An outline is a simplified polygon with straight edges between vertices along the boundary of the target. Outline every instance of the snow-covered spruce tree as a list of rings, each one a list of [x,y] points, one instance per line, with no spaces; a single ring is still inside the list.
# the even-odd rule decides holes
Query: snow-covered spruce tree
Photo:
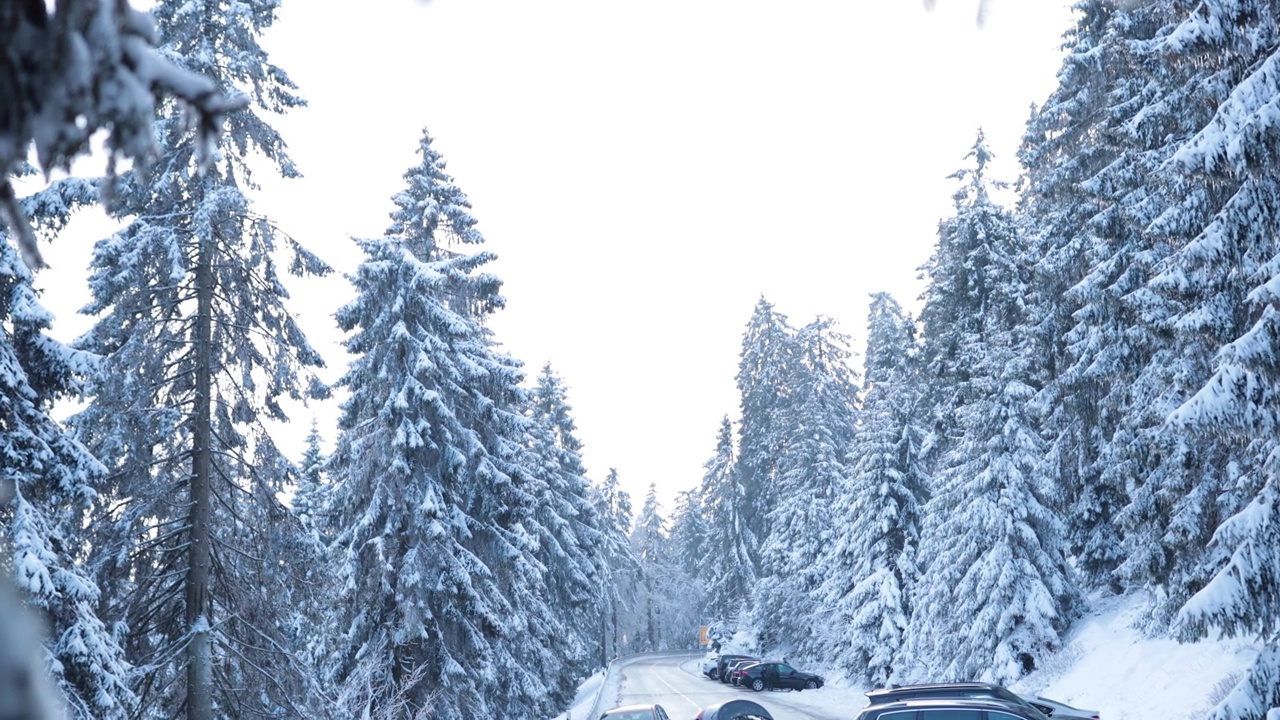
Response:
[[[1034,668],[1036,661],[1061,646],[1061,637],[1078,606],[1079,596],[1066,556],[1063,529],[1057,513],[1059,487],[1044,465],[1045,445],[1037,432],[1028,406],[1034,395],[1023,300],[1029,276],[1019,260],[1020,242],[1015,219],[991,200],[984,171],[991,156],[980,135],[970,155],[976,166],[956,174],[965,185],[956,195],[956,215],[940,224],[939,247],[931,267],[933,280],[951,279],[951,287],[966,287],[965,300],[977,317],[974,332],[955,338],[954,355],[967,369],[962,384],[949,394],[961,401],[955,407],[957,432],[934,470],[918,556],[928,559],[915,593],[915,609],[903,650],[912,675],[942,680],[986,680],[1005,684]],[[947,247],[965,252],[943,252]]]
[[[391,224],[382,238],[359,241],[366,256],[351,279],[357,296],[336,315],[354,359],[339,384],[347,390],[338,440],[328,466],[334,486],[329,512],[340,569],[334,628],[338,646],[327,676],[338,690],[340,711],[354,715],[449,718],[546,716],[558,712],[548,691],[559,680],[543,675],[538,656],[551,615],[534,551],[539,537],[534,514],[538,480],[519,465],[528,429],[519,363],[497,351],[484,319],[503,305],[497,277],[478,271],[494,258],[490,252],[469,249],[483,242],[464,194],[454,185],[425,130],[417,150],[422,159],[405,174],[406,188],[395,196]]]
[[[678,492],[675,508],[671,516],[669,538],[672,580],[676,593],[671,599],[675,624],[682,628],[688,628],[709,624],[717,618],[707,611],[707,599],[705,578],[699,571],[709,549],[710,536],[707,517],[704,511],[700,487]]]
[[[319,714],[314,676],[291,641],[303,590],[296,571],[307,564],[303,529],[277,498],[295,479],[293,465],[273,443],[264,420],[287,421],[279,399],[322,395],[325,389],[305,375],[322,361],[291,317],[277,267],[279,234],[269,219],[253,213],[248,193],[255,189],[250,166],[296,176],[280,137],[262,116],[303,105],[287,75],[270,62],[257,39],[273,23],[279,3],[264,0],[229,5],[183,1],[159,3],[154,12],[167,58],[215,81],[221,92],[245,94],[249,107],[229,114],[215,157],[206,162],[192,146],[185,110],[171,102],[162,108],[155,132],[164,151],[146,174],[128,173],[115,189],[115,210],[133,220],[121,231],[96,245],[91,268],[92,301],[85,310],[98,320],[78,344],[105,357],[88,407],[72,420],[79,436],[108,467],[111,482],[101,493],[87,537],[107,614],[126,628],[125,645],[131,663],[147,668],[136,684],[144,715],[207,718],[256,714],[299,717]],[[288,238],[290,270],[298,274],[328,272],[328,267]]]
[[[604,604],[604,578],[608,576],[599,517],[591,499],[581,455],[582,445],[575,435],[576,429],[564,384],[547,363],[542,369],[530,394],[529,415],[533,421],[530,443],[531,459],[526,462],[542,480],[542,492],[536,503],[537,527],[543,530],[534,555],[545,569],[549,604],[562,628],[559,637],[550,638],[546,651],[554,654],[557,704],[570,705],[578,678],[586,676],[593,665],[600,661],[603,641],[599,631]]]
[[[777,648],[802,657],[818,658],[824,654],[826,637],[831,628],[815,626],[815,620],[823,616],[818,590],[824,580],[826,550],[835,540],[831,511],[837,494],[849,477],[847,459],[856,421],[857,394],[856,375],[847,363],[851,354],[846,336],[838,332],[829,318],[819,318],[799,330],[795,338],[795,361],[783,381],[791,396],[788,403],[774,421],[782,440],[777,458],[776,499],[767,516],[770,533],[760,549],[762,575],[753,595],[753,624],[761,648]]]
[[[1126,485],[1139,473],[1140,456],[1127,453],[1129,429],[1121,429],[1131,410],[1133,381],[1159,345],[1159,334],[1141,331],[1136,291],[1142,288],[1162,253],[1142,233],[1162,205],[1160,194],[1147,186],[1147,178],[1168,154],[1143,136],[1157,115],[1147,110],[1140,122],[1134,118],[1153,86],[1148,59],[1141,51],[1166,24],[1167,3],[1146,3],[1129,7],[1102,0],[1079,0],[1075,5],[1077,23],[1068,33],[1058,87],[1029,120],[1020,155],[1024,170],[1020,209],[1027,220],[1029,250],[1034,276],[1028,304],[1036,360],[1045,384],[1037,403],[1044,407],[1043,432],[1050,442],[1049,457],[1065,490],[1068,536],[1077,567],[1088,582],[1119,587],[1114,572],[1125,555],[1116,516],[1127,501]]]
[[[704,465],[705,471],[700,488],[707,529],[705,550],[695,566],[707,595],[705,615],[709,621],[719,622],[727,627],[736,627],[740,620],[746,620],[744,612],[757,578],[752,556],[758,542],[746,519],[752,508],[740,478],[739,465],[736,459],[732,425],[727,415],[722,420],[717,436],[716,451]]]
[[[663,604],[663,594],[669,589],[660,585],[660,579],[666,577],[669,557],[666,528],[661,506],[657,497],[656,484],[651,482],[631,534],[632,547],[643,572],[636,601],[635,617],[637,626],[636,641],[633,651],[641,652],[664,649]]]
[[[87,557],[76,536],[105,473],[103,466],[47,414],[55,398],[80,395],[80,380],[96,358],[73,350],[46,336],[53,318],[39,303],[30,272],[11,244],[0,240],[0,507],[0,566],[13,575],[24,601],[40,611],[49,629],[45,657],[73,718],[128,718],[136,708],[136,698],[128,687],[132,672],[117,639],[97,613],[99,589],[83,568]],[[28,212],[39,224],[58,226],[65,222],[65,215]],[[10,679],[4,692],[15,690]]]
[[[602,544],[608,575],[605,580],[605,609],[602,615],[601,636],[607,660],[632,651],[625,639],[634,637],[634,628],[629,625],[635,603],[636,588],[643,578],[643,572],[629,540],[633,517],[630,496],[620,485],[617,470],[612,467],[599,487],[592,487],[593,502],[601,520]]]
[[[914,322],[888,294],[874,293],[870,306],[860,419],[849,454],[849,479],[840,485],[831,512],[835,536],[824,557],[827,575],[820,592],[826,611],[826,653],[851,677],[859,677],[873,687],[883,687],[896,678],[898,656],[911,614],[911,592],[918,575],[916,560],[922,515],[928,484],[919,460],[919,447],[924,431],[915,412],[919,395]]]
[[[325,542],[319,532],[327,526],[321,515],[328,502],[325,497],[328,487],[326,468],[327,459],[321,449],[321,437],[317,423],[313,418],[310,430],[305,440],[306,444],[303,456],[298,465],[297,482],[290,504],[293,513],[316,542],[321,544]]]
[[[1245,503],[1215,529],[1208,558],[1230,555],[1212,579],[1185,602],[1175,620],[1183,638],[1198,639],[1215,632],[1230,636],[1253,635],[1263,642],[1263,651],[1234,689],[1209,715],[1214,720],[1259,720],[1280,705],[1280,441],[1280,357],[1280,253],[1273,240],[1280,199],[1276,176],[1280,161],[1274,139],[1278,123],[1273,111],[1280,97],[1280,27],[1273,8],[1268,2],[1203,2],[1169,38],[1169,44],[1196,56],[1207,56],[1222,60],[1217,78],[1240,78],[1208,124],[1181,147],[1169,165],[1216,189],[1225,200],[1211,208],[1212,219],[1171,259],[1178,264],[1161,281],[1195,297],[1188,313],[1202,316],[1196,324],[1185,318],[1179,326],[1211,324],[1216,332],[1231,332],[1237,322],[1248,326],[1215,354],[1213,375],[1200,391],[1171,416],[1171,425],[1187,430],[1200,443],[1226,436],[1243,449],[1239,481],[1233,489]]]
[[[742,516],[751,532],[740,539],[754,538],[759,545],[747,548],[755,570],[760,570],[759,546],[768,540],[769,530],[766,516],[776,500],[776,463],[783,450],[783,437],[776,421],[789,399],[786,378],[794,361],[794,330],[766,299],[761,297],[754,309],[744,332],[736,381],[740,395],[739,451],[737,456],[738,476],[744,490],[747,512]]]
[[[1180,23],[1153,40],[1147,52],[1159,90],[1143,110],[1177,115],[1166,138],[1167,158],[1145,181],[1169,200],[1147,230],[1150,239],[1168,249],[1145,289],[1144,323],[1163,332],[1168,341],[1146,366],[1134,385],[1140,405],[1155,416],[1136,434],[1146,456],[1155,460],[1131,489],[1131,501],[1119,518],[1125,527],[1127,559],[1119,570],[1130,583],[1153,589],[1155,599],[1150,618],[1155,629],[1162,629],[1181,605],[1227,560],[1221,547],[1208,547],[1214,528],[1244,505],[1259,488],[1259,469],[1269,452],[1269,440],[1215,432],[1190,436],[1165,418],[1210,380],[1218,350],[1245,333],[1259,312],[1245,301],[1248,291],[1264,282],[1262,268],[1275,253],[1268,219],[1276,217],[1276,185],[1270,178],[1274,162],[1251,154],[1270,141],[1250,142],[1247,138],[1263,129],[1250,127],[1249,108],[1266,107],[1267,87],[1275,85],[1266,66],[1278,40],[1274,9],[1268,3],[1205,3],[1181,4]],[[1256,69],[1259,85],[1247,81]]]

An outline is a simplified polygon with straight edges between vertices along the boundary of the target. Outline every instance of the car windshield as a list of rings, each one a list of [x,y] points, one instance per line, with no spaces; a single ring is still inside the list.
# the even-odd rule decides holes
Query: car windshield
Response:
[[[653,720],[653,713],[648,710],[632,710],[613,713],[605,713],[600,720]]]

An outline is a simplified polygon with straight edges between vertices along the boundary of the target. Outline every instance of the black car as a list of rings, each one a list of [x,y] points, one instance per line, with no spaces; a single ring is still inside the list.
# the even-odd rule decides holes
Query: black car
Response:
[[[708,674],[711,679],[723,682],[727,682],[727,667],[734,662],[745,659],[758,661],[758,659],[747,655],[735,654],[723,654],[719,656],[716,669]]]
[[[825,681],[821,676],[796,670],[788,664],[783,662],[770,661],[753,664],[741,670],[737,684],[748,687],[757,692],[766,689],[789,689],[800,690],[821,688]]]
[[[867,706],[856,716],[856,720],[1044,720],[1044,714],[1024,703],[1016,703],[994,698],[936,697],[935,698],[888,702]]]
[[[1036,713],[1035,720],[1047,717],[1021,697],[1001,685],[979,682],[955,682],[902,686],[873,690],[866,693],[871,705],[876,705],[898,701],[939,698],[985,698],[994,699],[1022,706],[1026,709]]]

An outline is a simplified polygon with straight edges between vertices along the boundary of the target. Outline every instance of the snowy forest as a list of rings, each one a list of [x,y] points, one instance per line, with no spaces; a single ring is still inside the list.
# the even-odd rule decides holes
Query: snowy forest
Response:
[[[922,679],[1012,681],[1053,655],[1094,592],[1144,594],[1146,631],[1189,641],[1216,635],[1255,637],[1264,649],[1209,720],[1257,720],[1280,703],[1280,135],[1280,8],[1258,0],[1077,0],[1056,90],[1030,113],[1014,179],[989,176],[990,151],[981,131],[955,173],[954,213],[940,222],[916,317],[886,293],[871,296],[862,356],[831,317],[795,325],[765,297],[748,310],[737,373],[740,407],[726,408],[700,484],[663,509],[654,485],[642,500],[622,491],[618,472],[588,479],[566,381],[548,364],[530,373],[486,324],[506,303],[469,203],[424,129],[383,235],[362,239],[352,298],[335,317],[353,361],[332,388],[315,375],[325,363],[291,315],[283,277],[331,274],[323,259],[254,210],[255,173],[297,174],[272,115],[306,111],[304,95],[258,42],[276,18],[276,1],[161,0],[148,17],[119,2],[0,3],[0,44],[24,62],[0,64],[0,217],[0,549],[14,588],[0,588],[0,680],[24,666],[52,681],[26,699],[78,718],[548,718],[567,708],[581,679],[620,654],[696,646],[697,626],[752,638],[756,649],[832,665],[868,687]],[[89,274],[91,329],[71,344],[59,343],[33,283],[46,245],[88,204],[102,204],[127,223],[95,245]],[[289,458],[269,432],[295,401],[342,402],[338,428],[312,427],[304,455]],[[63,177],[22,198],[11,180],[66,167],[103,128],[112,161],[104,178]],[[43,621],[43,653],[23,657],[24,614]]]

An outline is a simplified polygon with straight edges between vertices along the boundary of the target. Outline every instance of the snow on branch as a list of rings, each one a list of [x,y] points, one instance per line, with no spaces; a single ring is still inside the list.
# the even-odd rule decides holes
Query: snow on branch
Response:
[[[33,270],[45,267],[28,219],[16,199],[10,179],[22,166],[32,145],[45,175],[55,168],[67,168],[75,157],[89,153],[89,140],[98,130],[106,130],[111,169],[117,156],[144,162],[155,152],[152,128],[156,97],[170,96],[184,101],[192,110],[203,158],[209,158],[224,115],[245,105],[245,99],[225,96],[211,79],[176,67],[155,52],[155,31],[149,15],[134,9],[126,0],[62,0],[52,9],[42,0],[0,0],[0,46],[6,51],[0,59],[0,220],[12,231],[25,263]]]

